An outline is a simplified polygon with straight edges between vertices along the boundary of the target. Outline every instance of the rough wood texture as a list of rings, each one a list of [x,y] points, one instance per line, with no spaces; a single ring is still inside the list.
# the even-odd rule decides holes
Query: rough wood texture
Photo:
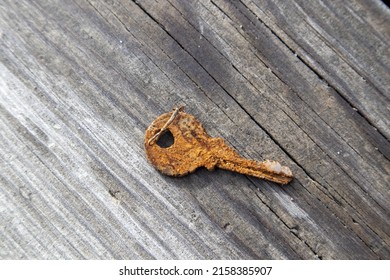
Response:
[[[0,258],[5,259],[172,259],[390,259],[390,253],[390,73],[390,12],[379,0],[336,1],[330,0],[285,0],[115,1],[4,0],[0,4]],[[222,137],[245,157],[259,160],[269,158],[291,167],[296,178],[291,184],[284,186],[222,170],[210,172],[204,169],[182,178],[172,178],[160,174],[147,162],[143,148],[144,131],[157,116],[184,103],[188,112],[196,116],[212,136]]]

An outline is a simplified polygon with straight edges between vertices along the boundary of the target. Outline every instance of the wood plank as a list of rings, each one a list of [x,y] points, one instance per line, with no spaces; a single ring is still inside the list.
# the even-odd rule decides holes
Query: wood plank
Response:
[[[5,259],[362,259],[388,259],[390,255],[390,172],[389,63],[390,11],[379,1],[358,0],[350,1],[219,1],[74,1],[3,1],[0,5],[0,155],[0,258]],[[172,178],[161,175],[147,162],[143,149],[143,137],[146,127],[160,114],[169,111],[179,104],[185,104],[187,112],[195,114],[211,135],[223,137],[244,156],[255,159],[276,159],[291,167],[296,177],[290,185],[282,187],[272,183],[220,170],[213,172],[201,169],[184,178]]]

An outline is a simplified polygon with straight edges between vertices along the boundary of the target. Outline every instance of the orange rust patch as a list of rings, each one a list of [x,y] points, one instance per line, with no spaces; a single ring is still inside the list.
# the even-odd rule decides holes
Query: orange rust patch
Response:
[[[275,161],[269,161],[259,162],[243,158],[232,148],[228,146],[222,138],[213,138],[208,135],[202,125],[195,117],[180,110],[176,110],[172,113],[166,113],[160,116],[150,125],[145,134],[144,146],[148,160],[161,172],[167,175],[174,176],[183,176],[194,171],[198,168],[204,166],[210,171],[217,167],[264,179],[270,180],[278,183],[285,184],[291,181],[293,176],[289,168]],[[162,134],[161,129],[166,129],[170,131],[174,138],[174,142],[171,146],[164,148],[159,146],[155,141],[150,141],[158,134]],[[172,121],[172,114],[176,114]]]

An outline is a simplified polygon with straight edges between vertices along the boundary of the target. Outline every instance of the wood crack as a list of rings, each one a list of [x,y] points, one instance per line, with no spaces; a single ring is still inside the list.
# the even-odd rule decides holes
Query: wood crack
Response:
[[[314,66],[309,63],[289,46],[290,45],[286,42],[268,25],[258,17],[257,17],[251,9],[243,3],[242,4],[251,14],[269,30],[275,38],[276,38],[292,53],[321,80],[326,82],[326,84],[340,96],[351,108],[351,109],[359,107],[359,106],[353,104],[353,102],[345,95],[334,85],[319,72]],[[385,139],[390,143],[390,140],[381,129],[376,126],[370,119],[370,118],[363,113],[362,110],[357,110],[356,112]],[[343,58],[342,58],[344,62],[348,64],[357,73],[365,80],[370,83],[370,84],[375,90],[379,92],[387,99],[388,99],[376,86],[365,77],[347,61]],[[252,20],[248,18],[244,13],[243,15],[253,24],[254,24]],[[383,154],[388,160],[390,155]],[[316,31],[319,36],[323,37],[323,36]],[[277,77],[282,81],[281,77]],[[240,12],[242,11],[237,8]],[[324,39],[325,43],[327,41]],[[302,50],[304,48],[301,46]]]

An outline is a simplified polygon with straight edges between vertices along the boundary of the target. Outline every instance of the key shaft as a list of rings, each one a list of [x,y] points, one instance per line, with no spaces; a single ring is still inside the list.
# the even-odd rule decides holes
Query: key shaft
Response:
[[[275,161],[269,161],[269,160],[261,162],[246,159],[224,160],[219,160],[217,166],[219,168],[235,172],[242,174],[256,177],[261,179],[265,179],[271,181],[281,184],[286,184],[290,182],[293,178],[292,173],[288,167],[282,166],[279,162]]]
[[[293,178],[291,170],[286,166],[282,166],[279,162],[267,160],[261,162],[242,157],[236,150],[226,144],[224,140],[220,138],[210,138],[210,145],[213,150],[213,160],[216,167],[227,170],[271,181],[282,184],[288,184]]]

